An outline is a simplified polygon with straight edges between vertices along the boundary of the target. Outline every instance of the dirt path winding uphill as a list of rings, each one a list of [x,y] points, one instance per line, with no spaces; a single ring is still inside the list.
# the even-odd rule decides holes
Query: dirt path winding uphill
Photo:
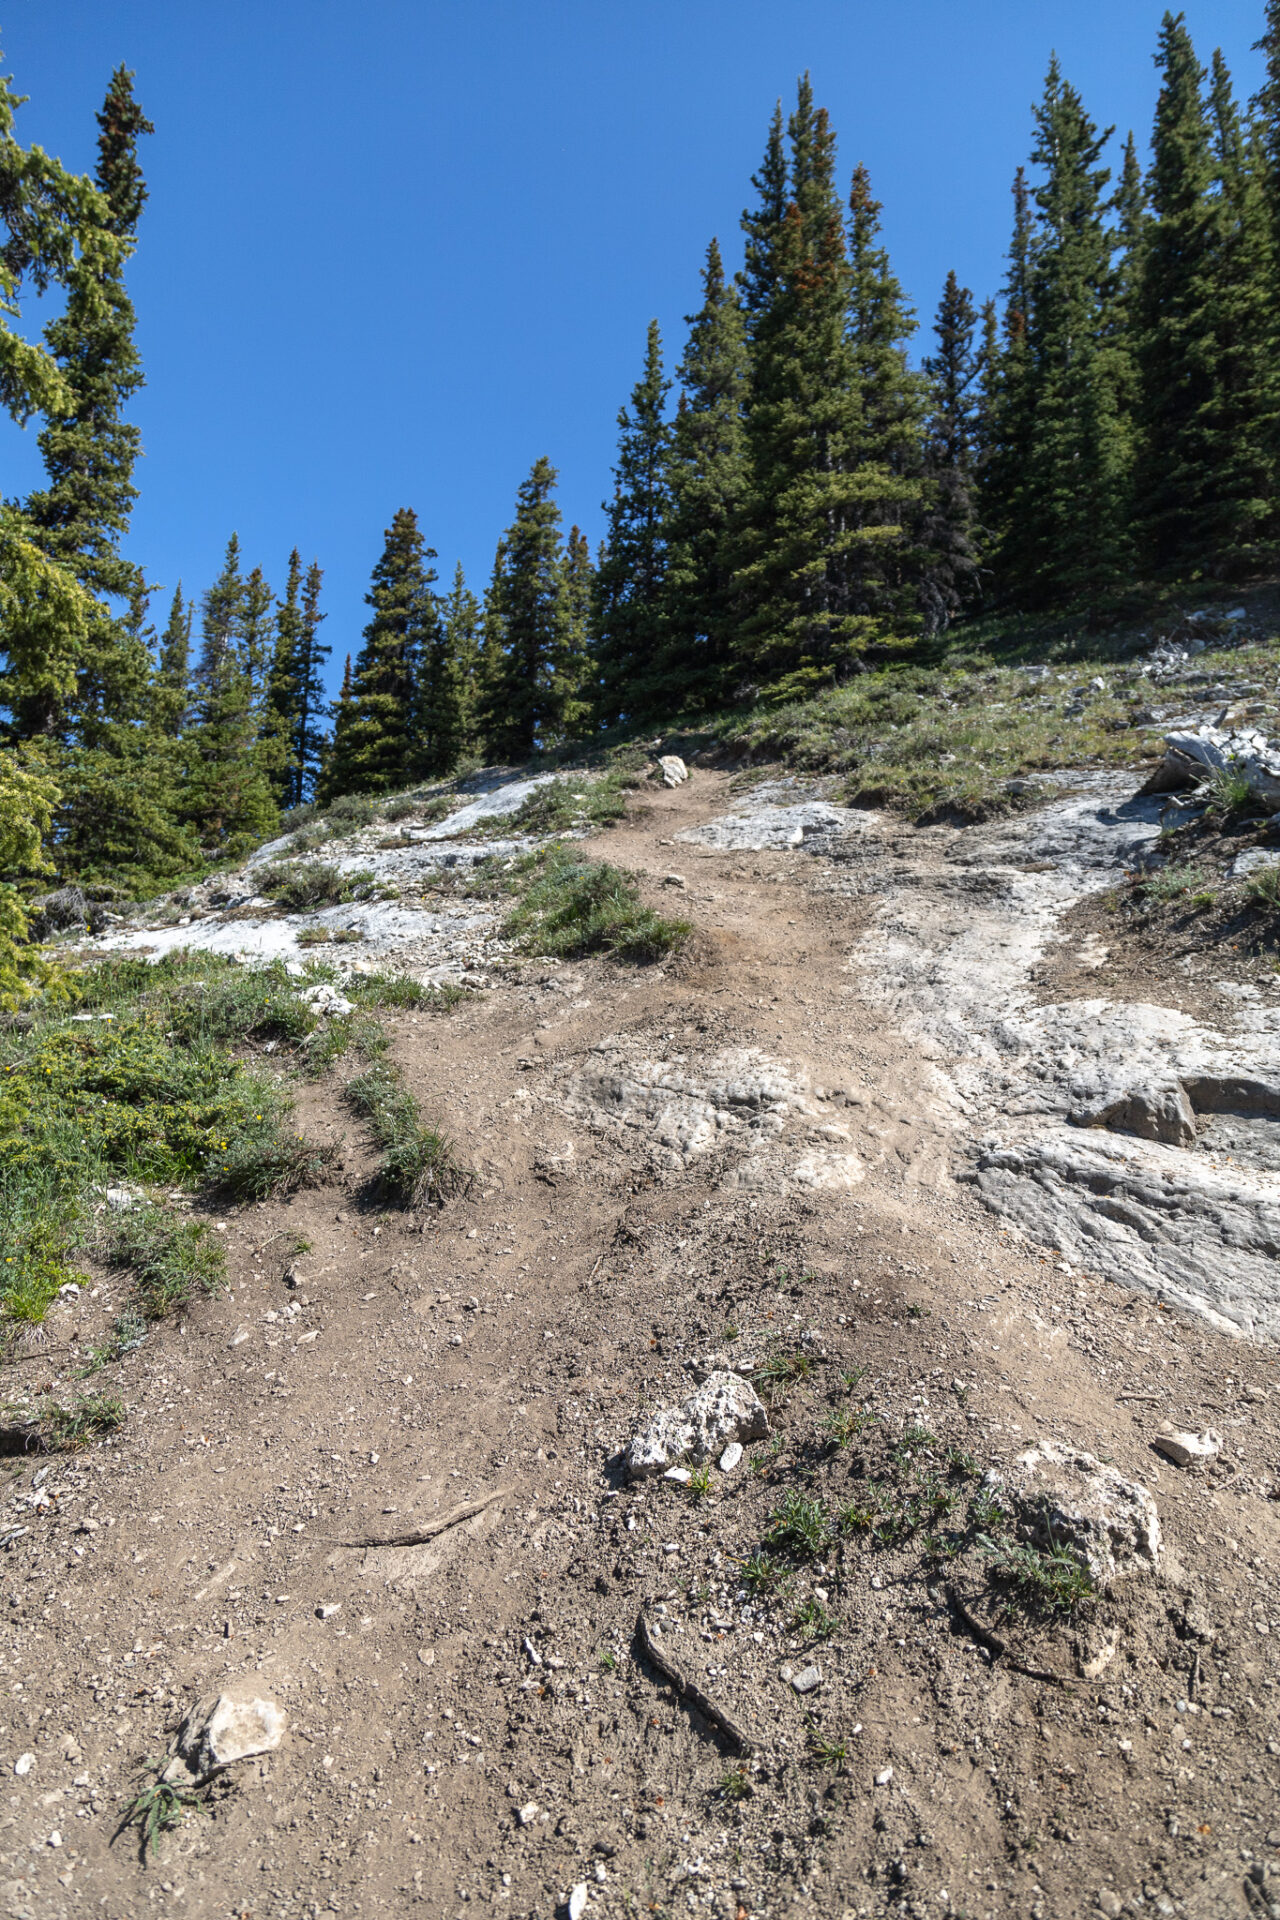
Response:
[[[427,1218],[362,1205],[363,1151],[332,1080],[303,1094],[308,1129],[347,1133],[341,1184],[221,1216],[234,1289],[161,1328],[118,1368],[131,1419],[115,1442],[71,1459],[14,1463],[1,1635],[0,1913],[227,1916],[582,1914],[1033,1916],[1280,1912],[1279,1481],[1274,1349],[1277,1316],[1272,1004],[1246,996],[1230,1033],[1101,992],[1042,1006],[1035,978],[1074,902],[1144,851],[1153,817],[1088,780],[1017,825],[919,833],[782,782],[761,796],[707,771],[669,793],[658,788],[587,849],[643,874],[645,896],[695,923],[688,951],[663,967],[534,963],[442,1018],[403,1017],[393,1047],[407,1084],[445,1121],[477,1175],[470,1194]],[[1073,1597],[1006,1526],[1017,1457],[1040,1441],[1087,1454],[1155,1499],[1163,1545],[1108,1591]],[[237,1686],[279,1702],[289,1727],[278,1751],[242,1763],[142,1864],[133,1833],[111,1840],[125,1798],[193,1699]],[[753,1379],[771,1424],[736,1466],[626,1482],[617,1457],[635,1426],[727,1368]],[[1163,1423],[1222,1436],[1212,1466],[1185,1472],[1151,1449]],[[704,1704],[645,1653],[641,1616]],[[62,1364],[54,1347],[18,1358],[28,1385]],[[462,1504],[486,1503],[417,1545],[359,1545],[426,1533]],[[1174,1115],[1158,1139],[1116,1129],[1148,1111]]]

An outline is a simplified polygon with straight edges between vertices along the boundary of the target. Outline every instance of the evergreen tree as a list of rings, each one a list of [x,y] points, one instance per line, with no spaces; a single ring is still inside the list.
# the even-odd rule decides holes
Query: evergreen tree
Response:
[[[302,565],[297,548],[290,552],[284,596],[276,603],[272,652],[261,728],[263,736],[273,743],[271,777],[278,804],[285,811],[299,805],[301,798],[301,773],[293,746],[300,701],[298,670],[302,646],[302,611],[301,607]]]
[[[419,665],[416,679],[413,723],[414,745],[414,770],[417,778],[441,779],[453,771],[464,750],[464,691],[458,662],[452,650],[450,625],[439,602],[432,596],[419,645]]]
[[[259,715],[267,704],[274,649],[275,625],[272,590],[259,567],[255,567],[245,580],[241,622],[241,636],[245,666],[249,677],[252,709]]]
[[[788,175],[781,101],[775,107],[761,169],[750,180],[758,195],[756,207],[744,211],[740,221],[745,236],[744,265],[741,276],[742,304],[750,324],[771,308],[778,292],[780,274],[778,251],[788,199]]]
[[[1218,491],[1216,417],[1218,386],[1214,330],[1216,209],[1211,192],[1215,164],[1202,93],[1203,75],[1182,15],[1164,14],[1156,60],[1163,77],[1156,109],[1148,192],[1152,218],[1145,235],[1138,303],[1138,345],[1141,441],[1135,492],[1135,513],[1146,556],[1155,567],[1185,570],[1217,560],[1224,534]]]
[[[573,686],[573,643],[564,586],[559,509],[555,498],[556,470],[545,456],[538,459],[518,491],[515,518],[500,542],[485,607],[485,679],[482,723],[487,755],[508,762],[520,761],[557,743],[564,736],[566,708],[578,690]]]
[[[319,629],[326,616],[319,607],[324,572],[316,559],[308,567],[303,587],[301,645],[294,677],[295,701],[292,740],[295,806],[312,798],[319,781],[325,747],[323,720],[327,709],[324,690],[324,665],[331,653],[331,647],[320,640]]]
[[[670,431],[663,416],[670,383],[664,375],[660,334],[656,320],[649,324],[643,373],[618,417],[619,440],[613,500],[605,505],[607,524],[604,556],[596,574],[597,715],[602,724],[612,725],[634,710],[631,703],[642,679],[650,672],[663,647],[669,498],[667,459]]]
[[[189,661],[193,606],[184,603],[180,582],[175,591],[166,627],[160,637],[159,654],[151,684],[149,723],[155,733],[168,739],[177,739],[183,731],[188,709]]]
[[[149,664],[147,652],[106,602],[128,600],[141,582],[140,570],[118,550],[137,492],[131,477],[139,449],[139,430],[122,417],[144,380],[134,340],[135,315],[121,275],[147,194],[136,154],[138,138],[154,130],[132,95],[132,76],[123,66],[115,71],[98,120],[100,131],[95,181],[107,209],[106,225],[120,247],[109,263],[84,253],[69,275],[66,308],[45,330],[45,340],[65,379],[66,403],[49,413],[38,440],[49,484],[31,495],[25,514],[46,554],[73,572],[97,604],[78,656],[75,688],[62,703],[22,716],[28,727],[91,747],[107,744],[112,722],[140,717],[145,702]]]
[[[403,507],[395,513],[365,598],[374,615],[366,627],[347,696],[339,705],[339,727],[322,782],[326,802],[343,792],[390,793],[409,785],[415,776],[417,751],[412,729],[417,705],[417,684],[425,648],[433,643],[439,619],[433,594],[435,551],[427,546],[414,511]]]
[[[1109,301],[1114,290],[1111,262],[1114,241],[1107,226],[1109,169],[1098,164],[1111,130],[1100,133],[1085,111],[1079,93],[1063,79],[1055,56],[1051,63],[1042,100],[1034,110],[1037,138],[1031,160],[1044,171],[1033,196],[1039,213],[1030,258],[1028,331],[1031,395],[1031,427],[1024,484],[1023,562],[1019,586],[1038,601],[1096,591],[1114,582],[1127,555],[1128,493],[1131,463],[1131,429],[1123,404],[1128,377],[1111,336]]]
[[[564,642],[557,680],[560,691],[562,733],[568,738],[578,737],[590,731],[594,715],[594,648],[593,637],[596,600],[596,570],[593,566],[588,539],[576,525],[570,527],[561,558],[561,589],[564,611]]]
[[[717,240],[711,240],[703,273],[703,305],[689,320],[690,334],[677,374],[683,391],[671,432],[666,644],[657,662],[655,696],[669,707],[714,706],[723,698],[732,659],[737,612],[733,592],[733,542],[747,492],[748,476],[745,416],[749,374],[745,321],[735,286],[726,281]]]
[[[467,586],[462,565],[457,562],[452,588],[442,605],[448,653],[454,665],[459,693],[461,756],[472,756],[481,750],[478,716],[481,672],[481,606],[476,596]]]
[[[814,109],[811,85],[805,75],[788,126],[787,198],[779,220],[762,198],[761,214],[747,216],[748,243],[757,253],[749,292],[752,380],[746,427],[750,480],[737,540],[734,587],[744,606],[738,654],[743,666],[771,676],[798,670],[821,682],[861,641],[843,590],[856,492],[850,474],[857,426],[853,355],[846,331],[850,277],[834,180],[834,141],[825,112]],[[760,178],[776,191],[780,137],[776,116]]]
[[[278,816],[269,778],[257,748],[257,720],[253,706],[253,690],[245,642],[246,582],[241,574],[238,536],[232,533],[221,573],[202,599],[202,650],[194,677],[191,724],[183,738],[185,777],[181,813],[208,852],[235,857],[273,829]]]
[[[1213,308],[1215,399],[1211,424],[1219,508],[1219,564],[1238,566],[1254,557],[1258,540],[1274,528],[1278,409],[1273,357],[1277,329],[1274,321],[1272,238],[1266,198],[1266,163],[1260,129],[1245,133],[1236,108],[1230,76],[1220,50],[1212,55],[1209,103],[1215,196]]]
[[[937,352],[924,360],[924,372],[930,383],[931,401],[926,444],[927,499],[921,541],[927,555],[920,597],[927,632],[945,630],[953,617],[976,598],[978,578],[973,470],[977,443],[982,351],[973,344],[977,319],[970,290],[960,286],[954,271],[949,271],[935,322]]]
[[[991,542],[997,577],[1003,589],[1027,577],[1025,495],[1033,425],[1033,393],[1028,335],[1032,226],[1031,200],[1025,170],[1019,166],[1013,183],[1014,223],[1002,290],[1004,309],[998,352],[989,352],[984,375],[983,452],[980,467],[980,515]]]

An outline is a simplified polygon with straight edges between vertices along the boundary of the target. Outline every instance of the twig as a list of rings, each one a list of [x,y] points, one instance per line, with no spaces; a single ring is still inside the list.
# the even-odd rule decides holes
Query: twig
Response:
[[[1189,1682],[1188,1697],[1191,1701],[1195,1700],[1197,1690],[1201,1680],[1201,1653],[1197,1648],[1194,1658],[1194,1663]]]
[[[637,1619],[637,1632],[642,1650],[649,1661],[670,1681],[677,1691],[715,1725],[742,1751],[749,1751],[758,1744],[747,1735],[725,1710],[712,1701],[693,1681],[688,1678],[667,1652],[660,1635],[650,1627],[642,1608]]]
[[[1131,1401],[1136,1400],[1157,1401],[1164,1397],[1160,1393],[1141,1391],[1126,1391],[1118,1394],[1117,1399],[1121,1401]]]
[[[953,1585],[948,1583],[945,1588],[948,1599],[963,1623],[977,1641],[996,1658],[1003,1658],[1008,1669],[1041,1682],[1072,1690],[1075,1684],[1067,1677],[1047,1669],[1035,1667],[1009,1654],[1007,1641],[982,1624],[971,1611]]]
[[[511,1487],[505,1485],[478,1499],[461,1503],[444,1516],[413,1533],[391,1537],[366,1537],[333,1543],[356,1548],[408,1547],[427,1543],[441,1533],[478,1514],[513,1491]]]

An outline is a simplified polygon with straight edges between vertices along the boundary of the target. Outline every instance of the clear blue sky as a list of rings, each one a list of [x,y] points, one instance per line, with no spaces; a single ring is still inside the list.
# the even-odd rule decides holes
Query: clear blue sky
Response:
[[[657,315],[674,364],[710,235],[738,262],[738,225],[775,101],[806,67],[839,135],[841,173],[868,163],[895,267],[927,326],[949,266],[981,297],[997,291],[1010,220],[1009,180],[1030,146],[1030,110],[1054,47],[1097,122],[1150,133],[1158,0],[623,0],[127,0],[0,0],[4,68],[29,97],[18,131],[80,169],[93,165],[96,111],[114,65],[128,63],[156,133],[142,148],[151,194],[130,279],[149,385],[134,409],[146,443],[130,550],[156,581],[200,591],[216,571],[230,529],[278,588],[293,544],[323,564],[335,674],[364,624],[362,596],[393,510],[415,506],[447,580],[458,557],[479,591],[519,482],[543,452],[560,468],[563,515],[599,538],[619,409],[638,373],[647,321]],[[1186,12],[1202,61],[1220,43],[1243,97],[1258,85],[1262,0],[1193,0]],[[4,427],[3,493],[24,493],[40,472],[34,434]]]

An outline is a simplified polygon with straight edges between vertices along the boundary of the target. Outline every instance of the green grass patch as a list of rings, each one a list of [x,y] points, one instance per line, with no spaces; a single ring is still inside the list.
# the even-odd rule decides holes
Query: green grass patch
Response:
[[[291,1126],[292,1102],[279,1078],[233,1056],[230,1045],[271,1039],[299,1049],[318,1023],[283,969],[240,969],[214,956],[175,955],[155,966],[115,959],[73,977],[74,1009],[44,1008],[30,1028],[0,1034],[0,1310],[7,1320],[38,1324],[62,1285],[82,1280],[75,1253],[93,1237],[93,1214],[108,1186],[183,1188],[225,1198],[259,1198],[321,1179],[332,1151],[303,1139]],[[166,1296],[175,1263],[195,1261],[195,1250],[178,1239],[159,1263],[167,1274],[141,1283],[155,1302]],[[132,1215],[122,1215],[117,1232],[130,1234]],[[147,1229],[156,1248],[160,1231],[153,1221]]]
[[[212,1294],[225,1284],[225,1253],[205,1222],[176,1220],[171,1213],[147,1203],[126,1211],[110,1236],[106,1255],[114,1265],[131,1269],[138,1304],[146,1320],[161,1320],[198,1294]]]
[[[635,963],[653,962],[670,956],[682,946],[693,930],[688,921],[667,918],[642,904],[634,877],[613,865],[580,860],[563,847],[555,847],[545,856],[534,856],[517,881],[532,873],[519,904],[507,920],[504,931],[531,954],[571,958],[600,954]]]
[[[390,1201],[402,1206],[440,1204],[468,1187],[471,1176],[456,1159],[452,1143],[441,1131],[424,1120],[417,1098],[401,1084],[395,1068],[381,1060],[347,1085],[346,1097],[353,1110],[365,1119],[383,1152],[374,1184]]]
[[[1250,877],[1245,886],[1245,898],[1251,906],[1268,913],[1280,913],[1280,868],[1268,868]]]
[[[271,898],[280,910],[287,913],[303,913],[368,897],[376,883],[376,876],[370,871],[343,872],[334,865],[318,861],[298,861],[264,866],[256,875],[259,891]]]
[[[28,1430],[28,1444],[33,1451],[65,1453],[78,1451],[118,1430],[127,1415],[123,1401],[110,1395],[83,1395],[67,1407],[47,1397],[22,1415],[21,1426]]]
[[[1070,1612],[1095,1593],[1094,1584],[1087,1567],[1068,1549],[1056,1546],[1042,1548],[1029,1544],[980,1536],[979,1544],[989,1559],[993,1575],[999,1584],[1007,1589],[1012,1599],[1039,1612]]]
[[[812,1558],[821,1552],[831,1537],[831,1518],[823,1499],[807,1496],[799,1488],[791,1488],[784,1494],[781,1505],[771,1514],[764,1538],[766,1546],[783,1546],[798,1558]]]
[[[545,782],[530,793],[517,811],[492,823],[492,830],[546,836],[590,831],[615,824],[626,812],[626,791],[634,786],[634,776],[616,767],[599,776],[567,773]]]

